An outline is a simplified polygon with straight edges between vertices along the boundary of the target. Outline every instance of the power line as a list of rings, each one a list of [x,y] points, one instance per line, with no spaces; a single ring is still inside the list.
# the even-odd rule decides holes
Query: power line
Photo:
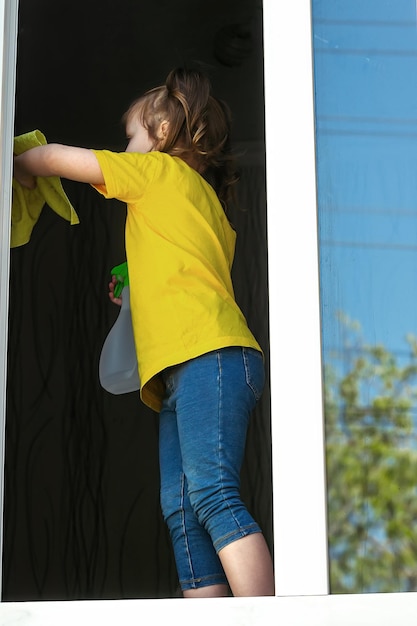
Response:
[[[389,208],[385,209],[379,208],[359,207],[321,206],[319,201],[319,210],[322,212],[330,212],[335,214],[342,213],[346,213],[351,214],[355,213],[373,215],[383,215],[390,216],[394,215],[398,217],[417,217],[417,209],[407,209]]]
[[[370,344],[372,343],[366,343],[363,347],[355,346],[343,346],[342,348],[339,346],[326,346],[323,351],[326,353],[332,353],[335,355],[333,360],[338,359],[346,358],[346,355],[360,355],[365,354],[369,355],[369,350],[380,347],[381,343]],[[383,347],[392,355],[403,358],[406,357],[411,360],[417,361],[417,358],[411,349],[388,348],[384,345]]]
[[[314,53],[341,55],[348,55],[369,57],[378,56],[417,57],[417,50],[412,50],[408,49],[403,50],[393,49],[382,49],[340,48],[334,48],[314,47]]]
[[[417,131],[380,131],[366,130],[334,129],[319,128],[317,130],[317,135],[338,136],[357,136],[381,138],[392,138],[415,139],[417,136]]]
[[[366,20],[344,19],[320,18],[313,18],[313,24],[323,25],[346,26],[362,26],[366,27],[370,26],[396,28],[416,28],[416,20]]]
[[[417,244],[405,244],[385,243],[379,242],[375,243],[363,242],[346,241],[326,240],[320,240],[320,245],[331,247],[345,247],[360,248],[377,249],[381,249],[385,251],[417,251]]]
[[[338,121],[346,123],[364,123],[379,124],[402,125],[417,125],[417,118],[407,118],[409,119],[401,118],[384,117],[362,116],[349,116],[329,115],[317,115],[317,121],[332,121],[336,122]]]

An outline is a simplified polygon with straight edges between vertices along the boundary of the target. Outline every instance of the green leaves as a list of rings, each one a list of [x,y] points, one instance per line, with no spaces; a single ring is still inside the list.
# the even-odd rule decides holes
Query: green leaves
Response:
[[[327,361],[324,376],[330,570],[332,593],[388,592],[417,590],[417,451],[415,431],[415,412],[417,392],[417,339],[412,336],[407,337],[408,355],[398,359],[383,346],[367,346],[361,339],[358,325],[349,324],[345,319],[346,331],[345,348],[341,362],[335,356]]]

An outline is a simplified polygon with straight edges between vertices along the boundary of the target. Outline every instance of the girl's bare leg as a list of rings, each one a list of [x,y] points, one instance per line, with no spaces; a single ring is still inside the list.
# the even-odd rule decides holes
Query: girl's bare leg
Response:
[[[275,596],[273,566],[271,556],[265,540],[261,533],[255,533],[232,542],[219,551],[219,557],[228,580],[232,592],[234,596]]]
[[[254,596],[275,596],[273,568],[271,556],[263,535],[259,533],[255,533],[235,541],[223,548],[218,554],[227,577],[233,596],[249,597]],[[183,591],[183,598],[225,597],[230,595],[229,586],[220,584]]]
[[[196,589],[192,589],[184,591],[183,594],[184,598],[191,598],[226,597],[230,595],[230,591],[228,586],[223,584],[217,584]]]

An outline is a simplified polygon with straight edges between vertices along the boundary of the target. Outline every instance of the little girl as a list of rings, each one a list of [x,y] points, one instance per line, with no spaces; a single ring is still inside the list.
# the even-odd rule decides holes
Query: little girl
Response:
[[[161,507],[172,538],[179,579],[184,597],[226,596],[253,596],[274,594],[272,559],[261,531],[240,499],[240,475],[249,417],[262,391],[264,379],[263,354],[234,298],[231,274],[236,236],[224,212],[236,178],[230,151],[228,109],[211,95],[210,81],[198,71],[172,70],[164,84],[148,92],[134,102],[124,116],[129,142],[124,154],[51,144],[35,148],[15,158],[13,175],[24,187],[35,188],[37,176],[56,176],[91,184],[107,198],[117,198],[127,204],[126,249],[130,283],[131,307],[143,402],[160,414],[160,442]]]

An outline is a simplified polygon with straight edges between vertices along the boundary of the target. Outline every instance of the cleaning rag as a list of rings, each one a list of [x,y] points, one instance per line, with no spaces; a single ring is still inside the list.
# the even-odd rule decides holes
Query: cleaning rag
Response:
[[[40,215],[45,203],[60,216],[70,222],[71,225],[78,224],[79,220],[75,210],[63,189],[60,178],[55,176],[45,178],[37,177],[37,185],[35,189],[28,189],[13,179],[13,191],[11,225],[11,248],[21,246],[29,242],[34,227]],[[14,138],[14,154],[18,155],[34,147],[47,144],[45,136],[38,129],[19,136]]]

